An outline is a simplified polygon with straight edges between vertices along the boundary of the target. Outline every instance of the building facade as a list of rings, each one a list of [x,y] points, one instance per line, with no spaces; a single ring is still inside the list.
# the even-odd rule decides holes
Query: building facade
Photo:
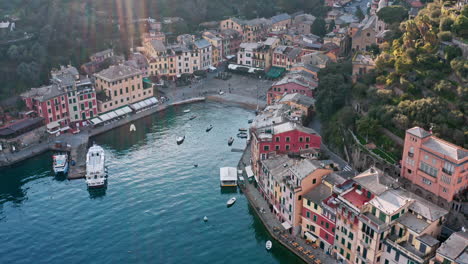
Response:
[[[401,164],[401,176],[407,179],[412,183],[425,190],[451,203],[456,195],[466,190],[468,183],[468,179],[465,174],[468,169],[468,150],[445,141],[434,136],[429,132],[419,127],[414,127],[406,131],[405,142]],[[429,196],[428,199],[435,200]]]

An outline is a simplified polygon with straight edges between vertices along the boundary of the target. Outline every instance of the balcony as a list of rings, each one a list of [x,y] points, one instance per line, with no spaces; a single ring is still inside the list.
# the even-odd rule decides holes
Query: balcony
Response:
[[[444,168],[442,168],[442,172],[443,172],[448,175],[452,176],[453,172],[454,171],[449,171]]]
[[[368,212],[359,215],[359,220],[366,224],[373,229],[378,233],[381,233],[388,229],[388,224],[382,221],[378,218]]]
[[[420,263],[423,263],[429,260],[434,254],[434,252],[426,254],[423,253],[418,250],[411,244],[395,235],[391,235],[387,237],[386,242],[396,250],[406,255]]]

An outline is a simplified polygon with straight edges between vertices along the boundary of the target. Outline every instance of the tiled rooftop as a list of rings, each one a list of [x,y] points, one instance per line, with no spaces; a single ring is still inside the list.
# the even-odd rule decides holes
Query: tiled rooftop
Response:
[[[368,198],[366,193],[364,192],[361,194],[360,194],[356,192],[357,190],[358,189],[354,188],[342,195],[342,197],[356,207],[360,209],[365,203],[371,200],[371,198]]]

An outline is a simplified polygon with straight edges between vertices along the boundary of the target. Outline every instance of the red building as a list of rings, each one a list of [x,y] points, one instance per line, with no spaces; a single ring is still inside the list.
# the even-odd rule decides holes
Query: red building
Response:
[[[69,124],[68,103],[67,93],[64,88],[54,84],[48,86],[44,86],[39,88],[33,88],[29,91],[22,94],[23,99],[25,102],[28,109],[36,112],[39,116],[43,117],[48,129],[58,133],[61,127],[63,131],[66,130]],[[57,129],[52,128],[59,128]]]
[[[267,91],[267,104],[273,104],[278,101],[286,94],[298,93],[306,96],[313,97],[314,93],[313,90],[317,87],[311,85],[311,83],[306,81],[302,76],[298,75],[288,75],[279,81],[273,84],[271,88]]]
[[[28,109],[36,112],[39,116],[43,118],[49,132],[54,133],[66,131],[71,127],[76,128],[86,124],[88,119],[92,118],[98,114],[96,96],[95,90],[91,81],[87,78],[80,78],[77,69],[71,66],[63,67],[63,65],[60,69],[51,71],[51,85],[38,88],[33,88],[29,91],[21,95]]]
[[[302,150],[313,148],[314,149],[319,149],[321,145],[321,138],[314,130],[292,122],[288,122],[260,128],[252,128],[251,131],[252,132],[251,155],[253,170],[256,175],[259,175],[260,160],[267,159],[269,155],[279,154],[296,153]]]

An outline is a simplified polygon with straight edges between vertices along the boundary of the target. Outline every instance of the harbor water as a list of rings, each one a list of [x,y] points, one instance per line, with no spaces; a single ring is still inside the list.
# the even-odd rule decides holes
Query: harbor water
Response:
[[[232,135],[235,139],[232,148],[244,148],[246,140],[235,137],[240,127],[248,128],[247,120],[253,118],[254,113],[240,108],[212,103],[199,103],[177,106],[134,122],[137,131],[129,132],[130,124],[90,139],[105,149],[109,175],[108,186],[105,190],[88,191],[84,180],[69,181],[62,177],[53,175],[51,153],[41,155],[10,168],[0,169],[0,263],[304,263],[274,241],[272,251],[266,251],[265,242],[271,238],[240,191],[236,189],[221,190],[219,183],[219,168],[225,166],[236,166],[242,153],[232,152],[227,142]],[[232,197],[238,198],[234,206],[227,208],[225,203]],[[185,141],[178,146],[175,137],[185,135]],[[204,131],[211,123],[214,128],[209,132]],[[208,222],[203,221],[204,216],[208,216]],[[189,121],[194,114],[198,117]]]

